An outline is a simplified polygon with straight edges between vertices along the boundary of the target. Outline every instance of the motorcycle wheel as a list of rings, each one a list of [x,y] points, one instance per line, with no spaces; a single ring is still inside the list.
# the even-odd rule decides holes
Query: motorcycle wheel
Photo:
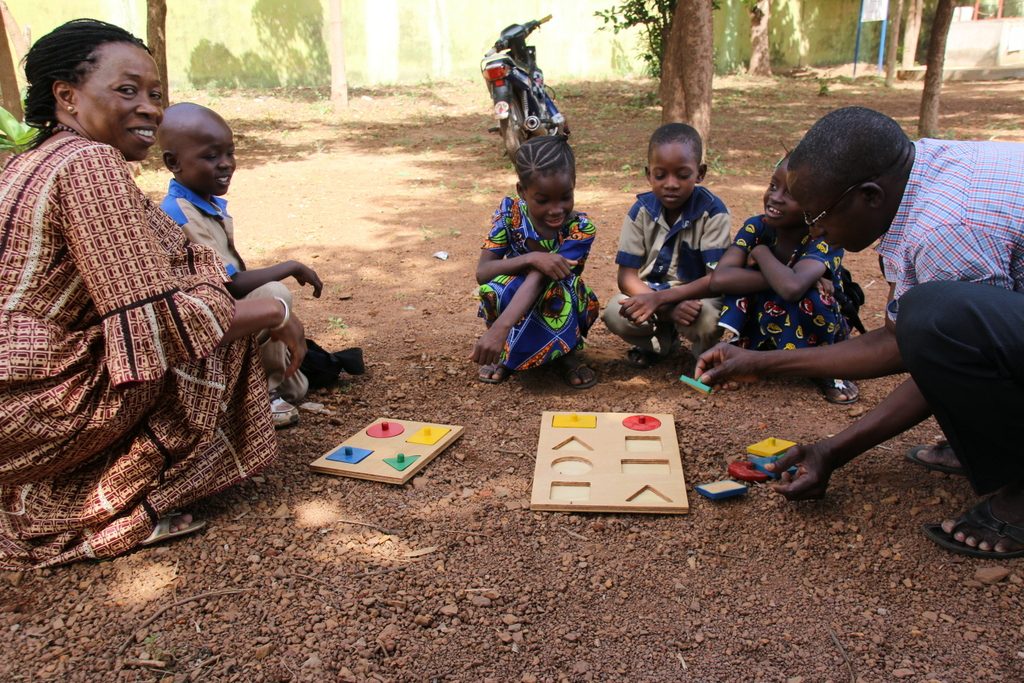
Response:
[[[513,97],[510,103],[508,117],[500,121],[499,127],[506,152],[510,160],[515,160],[515,155],[519,148],[528,137],[527,133],[523,127],[525,119],[521,102],[517,101],[517,98]]]

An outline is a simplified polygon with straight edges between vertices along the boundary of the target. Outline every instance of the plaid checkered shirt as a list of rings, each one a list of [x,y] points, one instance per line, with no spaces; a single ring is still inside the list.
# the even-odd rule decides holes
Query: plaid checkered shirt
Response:
[[[1016,291],[1024,290],[1024,144],[1003,142],[964,142],[924,139],[915,143],[916,154],[912,170],[897,214],[876,248],[882,259],[887,280],[895,284],[894,300],[888,308],[889,319],[896,320],[899,298],[916,284],[930,281],[953,280],[983,283]]]

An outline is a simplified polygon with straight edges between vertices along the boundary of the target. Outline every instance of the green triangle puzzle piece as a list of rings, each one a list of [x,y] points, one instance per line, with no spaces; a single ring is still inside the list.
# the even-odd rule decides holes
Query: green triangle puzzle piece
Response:
[[[391,458],[384,458],[383,461],[396,470],[403,471],[414,463],[420,456],[416,455],[407,455],[403,453],[400,453]]]

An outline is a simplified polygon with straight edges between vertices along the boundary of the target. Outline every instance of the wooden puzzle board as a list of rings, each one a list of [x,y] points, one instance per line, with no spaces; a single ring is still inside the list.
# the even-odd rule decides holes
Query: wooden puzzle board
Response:
[[[686,514],[689,510],[685,483],[673,416],[669,414],[585,413],[543,412],[531,500],[531,510]],[[625,426],[624,419],[646,417],[636,430]],[[653,429],[652,418],[661,423]]]
[[[320,473],[364,479],[393,484],[405,484],[433,459],[461,436],[464,430],[462,426],[383,418],[378,418],[309,465],[312,470]],[[353,449],[353,453],[359,453],[358,449],[365,449],[373,452],[355,464],[331,459],[332,454],[336,457],[344,457],[346,447]],[[388,464],[384,459],[396,459],[401,452],[408,459],[418,456],[401,471]],[[409,439],[422,434],[428,429],[426,441],[437,439],[434,443],[410,443]],[[402,427],[401,433],[388,437],[381,428],[386,422],[390,427],[390,431],[396,431],[395,424]],[[381,433],[381,436],[371,436],[373,432]],[[442,436],[440,430],[448,430]]]

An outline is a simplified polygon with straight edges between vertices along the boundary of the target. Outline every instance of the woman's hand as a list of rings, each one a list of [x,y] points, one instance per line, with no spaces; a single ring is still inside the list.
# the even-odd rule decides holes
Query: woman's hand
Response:
[[[304,325],[296,315],[292,314],[287,322],[281,329],[269,329],[269,335],[272,340],[284,343],[288,349],[290,356],[290,362],[284,374],[285,378],[291,377],[298,370],[307,351],[307,347],[304,332]]]
[[[472,360],[480,365],[488,365],[497,363],[500,358],[509,330],[500,325],[496,322],[479,338],[474,347],[471,357]]]
[[[574,260],[569,260],[556,253],[535,251],[528,254],[529,262],[530,267],[538,271],[550,279],[556,281],[564,279],[572,274],[572,268],[576,266],[578,262]]]
[[[620,314],[636,325],[642,325],[655,315],[658,309],[661,305],[661,300],[658,292],[653,291],[634,295],[622,300],[620,306]]]
[[[825,297],[833,297],[835,289],[833,281],[829,278],[823,276],[818,280],[817,287],[819,294]]]

